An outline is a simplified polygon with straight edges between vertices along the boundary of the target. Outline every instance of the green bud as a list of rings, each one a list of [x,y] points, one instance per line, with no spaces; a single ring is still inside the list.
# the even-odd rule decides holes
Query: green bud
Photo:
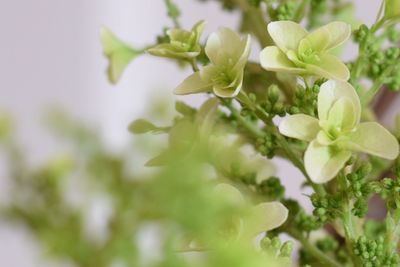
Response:
[[[280,256],[283,257],[290,257],[293,250],[293,242],[289,241],[285,242],[281,248],[280,252]]]
[[[192,107],[181,101],[177,101],[175,104],[175,108],[177,112],[178,112],[184,116],[192,116],[196,114],[196,109]]]
[[[271,85],[268,89],[268,100],[273,104],[274,104],[278,101],[280,93],[278,86],[277,86],[273,84],[274,85]]]

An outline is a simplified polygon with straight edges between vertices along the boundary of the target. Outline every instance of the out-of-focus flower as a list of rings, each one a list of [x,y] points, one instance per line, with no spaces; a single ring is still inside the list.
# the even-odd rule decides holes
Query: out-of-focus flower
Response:
[[[304,160],[305,167],[312,180],[316,183],[323,183],[328,181],[335,177],[349,159],[353,151],[358,152],[363,152],[391,160],[396,158],[399,153],[399,144],[395,137],[381,125],[375,122],[366,122],[360,123],[361,110],[361,106],[359,98],[355,90],[349,83],[331,80],[322,84],[318,98],[318,110],[319,120],[313,117],[302,114],[298,114],[286,117],[279,125],[279,129],[282,134],[286,136],[306,141],[310,143],[305,153]]]
[[[107,71],[108,77],[111,83],[116,84],[121,77],[123,72],[132,60],[143,53],[143,51],[137,50],[131,47],[119,39],[107,28],[103,27],[100,32],[101,41],[105,55],[108,59],[109,63]]]
[[[196,72],[184,80],[175,90],[175,94],[182,95],[213,91],[218,97],[235,97],[240,91],[242,86],[244,69],[250,52],[250,36],[242,38],[235,32],[227,28],[221,28],[219,32],[211,34],[207,42],[205,49],[206,54],[210,60],[210,64],[205,67],[201,70]]]
[[[182,29],[176,28],[170,29],[166,32],[171,42],[160,44],[148,49],[147,52],[155,56],[171,58],[176,59],[189,59],[197,57],[201,52],[201,47],[199,44],[199,40],[203,31],[205,25],[205,21],[200,21],[194,25],[190,32]]]
[[[240,218],[236,218],[236,231],[234,231],[236,240],[244,241],[249,241],[259,234],[276,228],[282,225],[286,220],[288,216],[288,211],[286,207],[279,202],[266,202],[253,206],[246,202],[239,190],[228,184],[222,183],[217,185],[215,189],[218,194],[229,202],[237,206],[246,207],[247,212]]]
[[[263,68],[270,71],[285,72],[305,76],[314,76],[345,81],[349,79],[349,69],[342,63],[340,59],[330,53],[332,49],[337,47],[346,41],[349,37],[351,33],[351,26],[343,22],[332,22],[310,33],[309,33],[300,25],[291,21],[279,21],[268,24],[268,31],[276,46],[271,46],[264,48],[260,54],[260,60]]]

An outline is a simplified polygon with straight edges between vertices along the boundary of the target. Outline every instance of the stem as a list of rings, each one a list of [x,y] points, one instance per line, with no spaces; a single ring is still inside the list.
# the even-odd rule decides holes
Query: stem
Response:
[[[296,231],[288,231],[287,233],[300,242],[302,246],[302,248],[312,255],[315,258],[320,261],[323,265],[323,266],[334,267],[342,267],[342,265],[333,259],[328,256],[316,247],[310,243],[308,239],[307,239],[301,234]]]
[[[267,115],[263,109],[252,102],[242,90],[238,98],[240,102],[247,106],[249,109],[253,110],[257,117],[262,121],[263,121],[266,127],[277,136],[277,140],[279,144],[283,149],[287,157],[303,174],[307,181],[311,186],[314,190],[316,192],[321,195],[325,195],[325,191],[323,187],[314,183],[309,176],[306,170],[302,161],[298,157],[291,149],[289,144],[283,136],[282,136],[270,117]]]
[[[293,21],[298,22],[300,22],[303,18],[305,13],[306,5],[307,7],[310,3],[310,0],[301,0],[303,1],[299,4],[297,9],[293,17]]]
[[[198,66],[195,58],[192,58],[189,60],[188,61],[192,67],[194,73],[195,72],[196,72],[200,70]]]
[[[376,79],[372,86],[362,97],[361,101],[363,106],[367,106],[374,98],[375,96],[379,91],[382,87],[388,75],[392,72],[395,67],[395,65],[393,65],[388,67],[387,67],[385,71],[380,75],[378,79]]]
[[[343,193],[343,198],[345,201],[343,207],[342,221],[345,234],[346,246],[349,254],[351,255],[352,261],[355,267],[360,267],[358,258],[354,254],[352,248],[353,241],[356,239],[357,235],[354,226],[353,221],[353,217],[351,209],[350,202],[351,200],[347,190],[347,181],[345,176],[342,171],[338,176],[337,179]]]
[[[272,40],[269,35],[266,28],[267,23],[261,10],[261,9],[254,7],[249,5],[247,0],[235,0],[235,1],[242,11],[243,12],[243,16],[248,18],[252,25],[253,26],[249,28],[252,32],[257,38],[262,48],[270,45],[273,43]]]

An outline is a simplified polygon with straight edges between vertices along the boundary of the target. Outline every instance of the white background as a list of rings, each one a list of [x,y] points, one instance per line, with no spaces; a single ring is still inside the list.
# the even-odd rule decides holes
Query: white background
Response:
[[[98,34],[101,25],[107,25],[120,37],[135,46],[140,47],[152,43],[156,35],[162,31],[162,27],[172,25],[166,14],[162,0],[15,0],[9,1],[1,0],[0,8],[0,108],[11,112],[17,119],[20,136],[34,162],[40,162],[51,154],[56,148],[55,143],[39,123],[49,105],[56,105],[93,124],[98,126],[110,146],[117,148],[122,147],[131,138],[125,129],[131,120],[143,114],[149,99],[158,96],[170,96],[173,89],[191,70],[180,71],[176,65],[165,60],[147,56],[138,58],[127,70],[119,86],[112,86],[107,82],[105,74],[106,61],[102,55]],[[31,236],[19,226],[0,225],[0,266],[13,267],[25,267],[42,266],[39,250]],[[185,27],[189,28],[200,19],[207,19],[206,35],[220,26],[235,27],[239,20],[236,13],[229,14],[221,12],[217,3],[204,4],[194,0],[176,0],[183,12],[181,21]],[[289,186],[289,193],[301,197],[297,189],[302,180],[301,175],[286,163],[280,161],[278,174]],[[375,0],[357,0],[356,15],[370,25],[374,20],[381,1]],[[7,193],[7,184],[0,178],[0,201]],[[354,46],[345,50],[347,59],[355,54]],[[257,51],[253,51],[253,57],[257,59]]]

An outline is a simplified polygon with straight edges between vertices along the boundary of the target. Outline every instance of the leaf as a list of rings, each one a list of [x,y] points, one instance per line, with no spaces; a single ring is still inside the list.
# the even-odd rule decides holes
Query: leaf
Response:
[[[119,39],[106,27],[102,27],[100,32],[100,36],[105,56],[108,58],[109,62],[107,72],[109,80],[113,84],[117,83],[121,77],[123,72],[132,60],[143,53],[132,48],[128,45]]]
[[[181,13],[178,7],[173,1],[169,0],[165,0],[165,3],[168,11],[168,15],[171,19],[175,20],[179,17]]]
[[[134,121],[129,125],[129,127],[128,128],[131,133],[137,134],[141,134],[153,131],[158,130],[158,127],[157,127],[148,121],[143,119],[139,119]]]

